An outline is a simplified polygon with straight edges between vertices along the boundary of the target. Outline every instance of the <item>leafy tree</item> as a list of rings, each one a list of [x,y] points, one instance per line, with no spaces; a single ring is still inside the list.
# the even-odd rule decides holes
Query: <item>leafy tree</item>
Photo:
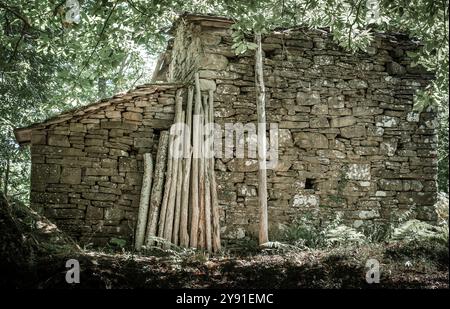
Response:
[[[440,133],[440,184],[442,190],[448,182],[448,139],[443,138],[448,129],[448,88],[448,0],[442,0],[290,0],[191,0],[56,0],[14,1],[0,0],[0,157],[0,173],[3,185],[7,177],[10,196],[23,191],[27,184],[29,155],[26,150],[18,150],[12,135],[12,127],[18,127],[42,120],[65,109],[81,105],[129,88],[149,80],[154,56],[163,49],[168,38],[167,31],[180,12],[187,11],[227,16],[237,20],[234,37],[236,51],[240,53],[256,47],[248,35],[254,30],[263,32],[278,27],[290,27],[301,25],[312,27],[329,27],[337,43],[351,50],[363,49],[370,43],[374,31],[403,31],[420,40],[423,45],[422,52],[411,56],[416,63],[436,72],[436,79],[418,101],[423,104],[431,103],[442,107]]]

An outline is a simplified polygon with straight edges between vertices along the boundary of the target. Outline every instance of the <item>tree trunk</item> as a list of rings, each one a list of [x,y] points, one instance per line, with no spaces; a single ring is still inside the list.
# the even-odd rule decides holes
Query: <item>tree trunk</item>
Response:
[[[98,80],[98,97],[101,99],[105,97],[106,95],[106,79],[102,77],[99,77]]]
[[[8,156],[6,163],[5,173],[3,185],[3,191],[5,198],[8,198],[8,188],[9,184],[10,164],[10,160]]]
[[[144,162],[144,173],[142,185],[141,190],[140,202],[136,229],[135,242],[135,250],[140,251],[142,246],[144,242],[146,227],[148,212],[152,180],[153,166],[153,162],[152,157],[150,153],[143,154]]]
[[[156,236],[159,213],[161,204],[165,169],[167,165],[167,155],[169,139],[169,131],[161,131],[160,135],[156,160],[154,177],[153,186],[151,193],[150,202],[150,209],[147,226],[146,239],[146,246],[151,246],[155,243],[153,242],[152,237]]]
[[[267,181],[266,158],[266,153],[267,149],[266,144],[266,125],[265,102],[265,90],[263,74],[262,45],[261,47],[261,33],[255,33],[255,42],[257,45],[255,56],[255,81],[257,100],[257,108],[258,130],[257,134],[259,170],[258,171],[258,190],[259,212],[259,244],[261,245],[268,242],[268,225],[267,202]]]

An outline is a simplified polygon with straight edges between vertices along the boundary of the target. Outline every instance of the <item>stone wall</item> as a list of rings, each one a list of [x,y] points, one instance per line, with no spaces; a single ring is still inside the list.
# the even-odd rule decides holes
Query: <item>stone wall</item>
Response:
[[[269,223],[272,234],[295,217],[310,213],[323,225],[341,213],[346,221],[357,228],[396,219],[410,211],[419,219],[432,221],[436,218],[432,208],[436,194],[436,148],[435,115],[431,109],[420,113],[413,112],[413,96],[417,89],[423,88],[433,76],[422,68],[413,66],[406,52],[420,47],[404,36],[378,35],[373,45],[364,53],[351,54],[336,46],[328,31],[299,29],[295,31],[279,31],[266,36],[263,41],[265,82],[267,89],[267,120],[279,124],[279,163],[275,170],[268,172],[269,208]],[[215,90],[215,114],[217,123],[256,123],[256,113],[254,79],[254,52],[250,51],[237,57],[231,48],[232,42],[229,23],[192,20],[189,28],[183,28],[183,37],[190,37],[189,43],[199,38],[201,52],[190,53],[190,45],[185,47],[180,39],[174,46],[173,54],[184,54],[185,63],[196,64],[196,69],[189,66],[188,73],[184,74],[184,66],[171,66],[172,76],[190,76],[192,71],[199,71],[202,88]],[[233,239],[257,235],[258,220],[257,195],[257,158],[237,159],[217,159],[216,163],[222,219],[222,238]]]
[[[417,67],[412,66],[405,52],[419,48],[403,36],[377,36],[373,45],[366,53],[351,54],[336,46],[326,30],[300,30],[275,32],[264,38],[264,71],[267,90],[267,121],[279,125],[279,163],[274,170],[268,170],[269,212],[270,233],[275,233],[297,216],[311,214],[324,225],[339,214],[356,228],[393,220],[409,211],[419,219],[430,221],[435,219],[432,207],[435,201],[437,172],[435,116],[431,109],[419,114],[412,111],[414,92],[428,83],[432,75]],[[101,108],[66,121],[32,130],[32,205],[41,209],[61,227],[85,242],[104,242],[113,237],[131,238],[138,207],[142,167],[142,154],[150,151],[155,155],[159,131],[172,123],[174,97],[177,86],[158,89],[153,86],[144,87],[136,94],[111,99]],[[237,57],[232,50],[230,22],[186,18],[178,22],[170,54],[172,58],[167,74],[167,81],[193,82],[193,73],[199,71],[202,90],[215,90],[215,120],[224,128],[225,123],[256,123],[253,50]],[[215,163],[221,215],[222,237],[226,242],[255,236],[258,224],[257,179],[257,162],[255,157],[223,159],[217,156]]]
[[[113,98],[92,106],[93,111],[43,128],[37,128],[32,131],[31,146],[32,162],[31,185],[31,203],[34,208],[40,210],[61,228],[83,243],[105,244],[113,237],[132,239],[139,201],[143,167],[142,154],[150,151],[155,157],[160,130],[169,128],[173,121],[174,113],[174,99],[177,86],[158,87],[149,86],[140,88],[132,93]]]

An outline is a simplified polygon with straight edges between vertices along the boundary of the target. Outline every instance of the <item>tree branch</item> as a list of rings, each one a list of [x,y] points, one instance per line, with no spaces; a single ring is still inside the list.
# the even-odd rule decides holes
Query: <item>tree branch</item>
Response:
[[[17,9],[10,6],[9,6],[2,2],[0,2],[0,9],[3,9],[11,13],[21,20],[23,21],[23,23],[27,25],[27,27],[33,28],[29,21],[27,17],[21,14],[21,13],[15,10]]]
[[[113,6],[105,21],[99,34],[98,39],[90,55],[86,61],[85,62],[82,68],[78,74],[76,80],[78,80],[84,70],[88,65],[93,56],[97,49],[102,39],[102,37],[107,27],[109,21],[118,3],[118,1],[116,1]]]
[[[359,15],[362,1],[360,0],[357,4],[357,9],[354,21],[350,24],[350,27],[348,37],[348,47],[351,48],[351,36],[353,28],[353,27],[357,22]],[[353,5],[350,14],[352,14],[354,9]],[[349,17],[350,19],[350,16]]]
[[[16,57],[19,45],[20,45],[20,43],[24,37],[27,26],[24,22],[23,25],[20,38],[17,41],[14,47],[14,49],[13,53],[9,59],[8,62],[8,64],[11,64],[15,57]]]

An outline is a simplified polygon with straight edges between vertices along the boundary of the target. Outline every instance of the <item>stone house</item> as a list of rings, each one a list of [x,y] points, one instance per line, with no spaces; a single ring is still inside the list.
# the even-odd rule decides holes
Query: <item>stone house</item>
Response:
[[[346,222],[357,228],[393,220],[408,211],[421,220],[433,221],[437,171],[435,115],[431,109],[418,113],[413,111],[413,94],[433,78],[432,74],[417,66],[412,66],[406,52],[418,49],[419,45],[401,34],[377,34],[374,42],[367,52],[352,54],[336,46],[328,31],[301,28],[269,33],[263,40],[265,81],[267,89],[267,121],[279,126],[278,163],[274,170],[268,170],[269,214],[270,233],[274,233],[296,217],[309,213],[324,225],[341,213]],[[192,83],[194,73],[199,72],[202,90],[214,90],[216,123],[256,123],[254,71],[254,55],[252,51],[236,56],[232,49],[231,21],[225,18],[211,16],[183,15],[172,28],[173,37],[154,75],[158,83],[140,86],[126,93],[59,115],[41,123],[14,131],[19,144],[30,144],[32,157],[31,190],[31,206],[40,210],[61,228],[82,242],[106,243],[112,237],[128,239],[132,237],[138,209],[143,168],[142,155],[150,151],[155,157],[160,130],[167,130],[173,122],[175,92]],[[220,207],[222,240],[231,241],[257,234],[258,218],[257,185],[257,161],[253,158],[217,158],[215,163]]]

